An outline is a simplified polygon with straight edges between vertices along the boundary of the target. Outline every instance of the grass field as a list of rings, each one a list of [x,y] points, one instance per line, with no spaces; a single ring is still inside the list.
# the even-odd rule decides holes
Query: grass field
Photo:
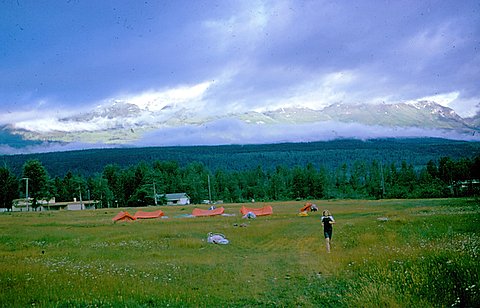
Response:
[[[444,306],[475,307],[480,303],[480,209],[478,200],[456,199],[436,199],[432,200],[330,201],[314,201],[321,209],[328,208],[338,223],[334,226],[332,252],[327,254],[320,222],[321,212],[312,213],[307,217],[297,217],[298,210],[305,202],[285,202],[271,203],[275,214],[245,221],[238,212],[242,204],[224,204],[225,212],[237,214],[230,217],[185,218],[182,214],[190,214],[193,207],[152,207],[143,210],[151,211],[161,208],[169,218],[163,219],[113,223],[112,218],[122,209],[106,209],[87,211],[0,213],[0,306],[5,307],[151,307],[242,307],[246,306],[359,307],[379,306],[398,307],[431,307]],[[207,232],[224,233],[231,242],[227,245],[208,244],[206,240]],[[138,209],[127,209],[132,215]]]

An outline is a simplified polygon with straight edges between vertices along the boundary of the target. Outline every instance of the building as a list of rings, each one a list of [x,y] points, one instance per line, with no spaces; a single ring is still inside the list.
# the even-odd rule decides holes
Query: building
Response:
[[[458,181],[454,183],[450,186],[449,187],[452,191],[455,197],[456,196],[467,196],[476,195],[480,193],[480,180],[478,179],[469,179],[471,180]]]
[[[160,198],[165,198],[167,206],[168,205],[186,205],[190,204],[190,197],[185,193],[173,193],[171,194],[166,194],[160,195]]]
[[[95,209],[98,202],[94,200],[82,201],[77,201],[75,198],[73,201],[65,202],[56,202],[54,197],[50,200],[37,200],[37,207],[36,211],[66,210],[74,210]],[[34,211],[35,209],[31,207],[32,200],[30,197],[28,200],[24,199],[17,199],[13,200],[12,205],[12,211],[16,212],[29,211]]]

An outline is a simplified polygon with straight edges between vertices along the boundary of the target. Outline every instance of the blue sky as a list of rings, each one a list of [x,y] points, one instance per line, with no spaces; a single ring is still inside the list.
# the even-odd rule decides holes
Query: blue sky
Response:
[[[91,110],[109,102],[120,100],[145,104],[145,100],[159,100],[200,107],[203,112],[215,115],[239,111],[272,109],[278,107],[295,106],[319,109],[334,103],[394,103],[427,98],[452,108],[463,117],[473,116],[480,108],[480,1],[151,1],[124,1],[62,0],[50,1],[2,0],[0,4],[0,125],[39,127],[56,119]]]

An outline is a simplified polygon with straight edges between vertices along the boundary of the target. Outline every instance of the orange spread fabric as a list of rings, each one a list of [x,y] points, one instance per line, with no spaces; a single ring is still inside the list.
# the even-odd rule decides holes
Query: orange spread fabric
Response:
[[[312,203],[308,202],[307,202],[304,207],[301,208],[300,211],[301,212],[308,210],[312,205]]]
[[[145,219],[158,218],[165,215],[164,214],[161,210],[156,210],[158,211],[151,212],[137,211],[134,216],[137,219]]]
[[[135,220],[136,218],[127,212],[125,211],[126,212],[121,211],[121,212],[117,214],[114,218],[111,219],[114,221],[120,221],[131,220]]]
[[[271,215],[273,212],[273,210],[271,206],[265,206],[261,208],[248,208],[244,206],[241,207],[240,212],[243,214],[241,215],[245,215],[249,212],[250,212],[254,213],[257,216]]]
[[[194,216],[211,216],[220,215],[224,213],[224,208],[222,207],[211,210],[206,210],[197,208],[193,209],[192,214]]]

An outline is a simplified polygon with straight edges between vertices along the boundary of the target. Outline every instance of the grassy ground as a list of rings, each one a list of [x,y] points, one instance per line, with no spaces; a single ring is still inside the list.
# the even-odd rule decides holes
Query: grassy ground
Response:
[[[334,227],[332,253],[327,255],[320,222],[321,213],[312,213],[307,217],[297,217],[298,210],[305,202],[287,202],[271,203],[275,214],[246,221],[239,214],[240,204],[225,204],[226,213],[236,213],[231,217],[184,218],[182,214],[190,214],[193,207],[150,207],[147,211],[162,209],[169,218],[165,219],[115,223],[111,220],[121,209],[0,214],[0,307],[46,306],[51,307],[137,307],[160,306],[204,307],[269,306],[337,307],[382,306],[397,307],[476,306],[480,301],[480,266],[479,262],[480,232],[480,209],[478,201],[461,199],[435,199],[437,200],[315,201],[320,209],[329,208],[338,223]],[[207,244],[206,237],[208,232],[224,233],[231,242],[227,245]],[[137,209],[128,209],[132,215]]]

